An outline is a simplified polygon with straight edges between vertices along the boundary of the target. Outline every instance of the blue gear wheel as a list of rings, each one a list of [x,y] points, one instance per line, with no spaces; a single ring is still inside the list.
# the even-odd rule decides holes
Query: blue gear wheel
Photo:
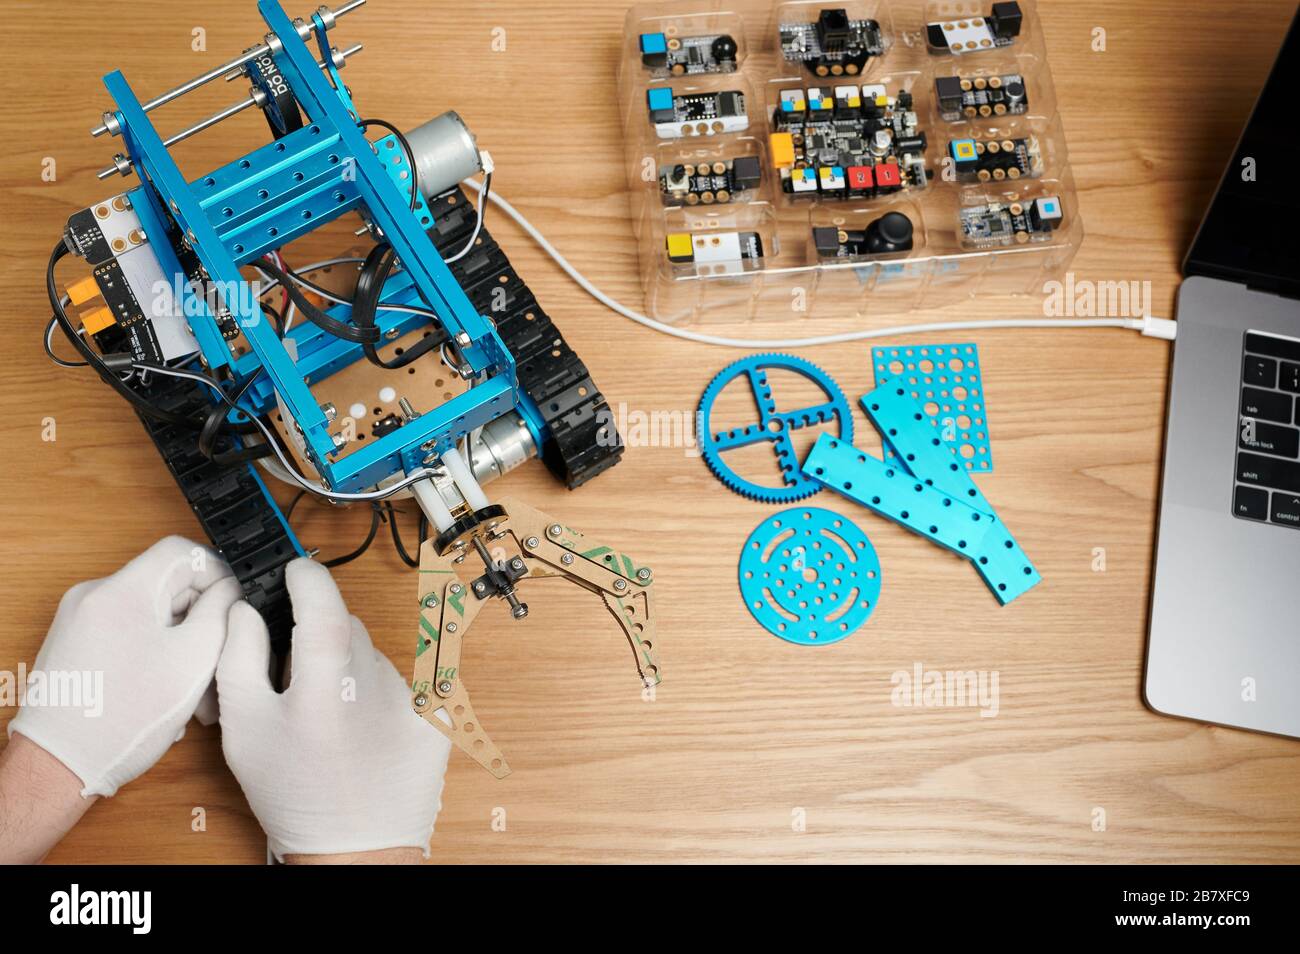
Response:
[[[824,645],[846,638],[863,625],[875,609],[882,585],[879,559],[868,537],[852,521],[826,509],[795,507],[767,519],[753,531],[745,544],[738,564],[741,595],[755,620],[772,634],[799,645]]]
[[[758,354],[737,361],[722,370],[707,387],[701,399],[697,416],[697,433],[701,454],[712,473],[727,487],[738,494],[762,503],[790,503],[807,498],[819,490],[821,485],[801,473],[790,436],[792,430],[838,419],[840,439],[851,444],[853,437],[853,420],[850,406],[840,388],[828,374],[804,359],[789,354]],[[726,386],[741,375],[748,376],[759,417],[758,423],[731,430],[715,432],[710,423],[713,402]],[[785,486],[771,487],[755,483],[738,475],[722,458],[723,452],[763,442],[772,442]],[[795,410],[778,412],[766,374],[771,368],[796,372],[821,387],[828,399],[825,403]]]

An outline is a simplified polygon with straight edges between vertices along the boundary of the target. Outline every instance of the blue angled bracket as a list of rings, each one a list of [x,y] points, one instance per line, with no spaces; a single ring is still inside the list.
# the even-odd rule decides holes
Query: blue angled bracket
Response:
[[[837,492],[970,560],[1001,604],[1009,603],[1041,581],[1041,576],[951,451],[938,439],[919,405],[901,387],[885,386],[862,397],[862,405],[881,433],[900,453],[899,461],[889,464],[865,454],[850,444],[822,435],[803,464],[803,472]]]
[[[414,188],[415,174],[400,156],[395,163],[383,162],[358,126],[346,91],[331,68],[329,80],[276,0],[259,0],[259,10],[276,38],[272,56],[307,118],[305,126],[191,182],[186,181],[120,70],[105,76],[104,83],[115,101],[126,149],[143,184],[130,197],[163,268],[180,275],[171,222],[194,250],[240,326],[252,352],[237,361],[237,374],[265,372],[272,387],[260,386],[253,398],[264,405],[278,394],[301,431],[312,463],[331,487],[342,492],[363,489],[395,473],[420,467],[427,454],[444,452],[468,432],[508,412],[520,402],[513,359],[489,321],[475,310],[416,218],[427,210],[420,201],[412,214],[408,188]],[[491,375],[479,385],[337,461],[327,418],[311,393],[305,376],[263,317],[256,299],[248,293],[239,268],[352,210],[361,211],[395,249],[408,281],[384,297],[429,307],[452,340],[459,339],[458,350],[476,375]],[[361,357],[360,345],[321,337],[324,333],[314,327],[296,329],[300,360],[315,350],[314,381]],[[187,288],[182,304],[210,369],[233,363],[206,304]],[[380,331],[414,327],[410,315],[380,310]],[[318,41],[328,50],[320,17],[312,17]],[[346,318],[348,309],[341,305],[334,317]],[[403,169],[411,186],[397,183]]]

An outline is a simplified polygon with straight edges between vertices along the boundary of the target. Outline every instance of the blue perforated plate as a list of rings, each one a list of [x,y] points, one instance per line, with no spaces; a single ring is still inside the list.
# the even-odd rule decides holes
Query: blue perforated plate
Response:
[[[767,519],[752,532],[744,547],[739,563],[740,590],[747,606],[757,622],[777,637],[802,645],[830,644],[845,638],[865,623],[875,608],[881,588],[880,562],[869,539],[855,524],[831,510],[796,506]]]
[[[919,402],[943,443],[949,447],[968,471],[991,472],[993,467],[978,349],[974,343],[948,344],[872,348],[875,386],[893,382],[905,387],[912,398]],[[886,459],[897,458],[896,449],[887,442],[884,447]]]

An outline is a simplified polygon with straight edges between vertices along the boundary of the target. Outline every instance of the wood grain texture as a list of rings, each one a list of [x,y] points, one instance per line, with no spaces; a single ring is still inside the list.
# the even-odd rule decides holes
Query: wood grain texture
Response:
[[[867,628],[822,651],[787,645],[756,628],[739,600],[734,569],[741,542],[769,510],[723,491],[699,460],[679,448],[633,447],[618,467],[573,495],[534,465],[509,476],[502,487],[656,567],[663,684],[654,703],[643,702],[624,644],[595,601],[553,583],[523,625],[486,611],[466,647],[464,669],[481,716],[516,771],[502,783],[454,754],[433,847],[435,862],[718,861],[1300,861],[1300,744],[1158,717],[1140,699],[1168,345],[1115,331],[980,332],[996,472],[979,480],[1046,580],[1020,602],[1001,610],[963,563],[835,498],[815,501],[851,515],[872,535],[884,565],[883,601]],[[5,228],[0,231],[0,329],[6,492],[1,499],[0,668],[33,661],[62,591],[78,580],[105,574],[164,534],[199,531],[128,410],[88,375],[52,369],[38,343],[48,310],[41,284],[48,249],[71,212],[108,192],[93,176],[113,150],[85,135],[107,103],[98,75],[119,65],[139,90],[158,91],[225,59],[263,33],[250,0],[135,0],[129,16],[101,4],[10,2],[0,172]],[[407,129],[446,108],[458,108],[498,162],[497,186],[600,286],[626,303],[640,300],[613,84],[623,2],[437,4],[375,0],[340,26],[340,36],[367,48],[344,74],[364,108]],[[1291,0],[1045,2],[1040,6],[1088,235],[1073,268],[1079,279],[1151,281],[1155,314],[1170,314],[1182,255],[1295,7]],[[259,828],[223,762],[216,730],[193,727],[152,772],[94,809],[51,858],[61,862],[262,862]],[[611,399],[635,409],[691,411],[708,379],[735,355],[638,330],[584,296],[515,229],[497,216],[494,231]],[[415,581],[385,546],[335,574],[350,605],[401,670],[410,667]],[[1000,714],[983,720],[974,709],[910,709],[890,705],[891,672],[925,667],[1000,672]],[[179,150],[195,172],[265,140],[254,116]],[[304,509],[303,538],[329,554],[353,547],[366,515]],[[866,346],[807,349],[854,396],[871,385]],[[166,131],[225,104],[235,87],[223,84],[166,112]],[[940,317],[1034,316],[1038,303],[1007,299],[972,302]],[[207,832],[190,832],[192,807],[207,808]],[[492,28],[507,30],[507,52],[489,52]],[[805,333],[845,330],[828,319],[798,326]],[[191,51],[192,28],[205,27],[208,53]],[[1106,28],[1107,52],[1090,50],[1092,28]],[[41,180],[43,157],[57,160],[57,181]],[[57,441],[41,440],[44,417],[57,419]],[[1093,548],[1105,547],[1107,571],[1092,572]],[[770,321],[755,334],[789,332],[789,322]],[[806,832],[792,831],[792,811],[806,810]],[[491,829],[495,808],[506,809],[507,831]],[[1091,829],[1096,807],[1106,810],[1106,831]]]

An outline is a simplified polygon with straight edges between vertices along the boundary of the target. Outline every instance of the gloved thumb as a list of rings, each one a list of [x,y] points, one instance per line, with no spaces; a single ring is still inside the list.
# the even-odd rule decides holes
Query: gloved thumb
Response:
[[[216,669],[216,677],[219,695],[235,690],[264,690],[269,693],[273,692],[270,676],[271,647],[268,629],[260,614],[246,601],[238,601],[229,609],[227,640]]]

